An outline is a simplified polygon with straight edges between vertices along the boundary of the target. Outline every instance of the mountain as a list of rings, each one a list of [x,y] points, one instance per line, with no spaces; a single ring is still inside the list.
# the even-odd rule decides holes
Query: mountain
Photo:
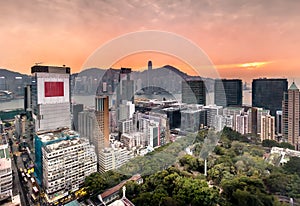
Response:
[[[0,68],[0,77],[6,77],[8,79],[14,79],[16,77],[23,77],[27,78],[28,76],[29,75],[18,73],[20,72],[16,72],[5,69]]]
[[[22,97],[24,93],[24,91],[23,87],[31,82],[31,79],[29,75],[23,74],[5,69],[0,69],[0,90],[8,90],[12,92],[17,96],[21,96]]]

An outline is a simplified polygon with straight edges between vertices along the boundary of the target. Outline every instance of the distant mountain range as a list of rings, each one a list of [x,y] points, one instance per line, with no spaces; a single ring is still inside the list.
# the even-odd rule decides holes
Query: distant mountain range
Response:
[[[23,87],[28,84],[30,83],[30,79],[31,79],[29,75],[23,74],[5,69],[0,69],[0,90],[7,90],[13,92],[15,96],[23,96],[24,92],[24,91]]]
[[[1,69],[0,67],[0,77],[6,77],[8,79],[15,79],[15,77],[20,77],[25,78],[29,77],[28,75],[24,74],[22,74],[18,72],[11,71],[7,69]]]
[[[147,86],[151,85],[167,89],[170,92],[177,92],[177,93],[181,91],[181,82],[185,79],[194,77],[189,75],[170,65],[165,65],[165,66],[151,70],[150,80],[148,75],[150,74],[148,70],[140,71],[132,71],[131,75],[133,80],[135,80],[137,85],[137,89]],[[81,72],[72,74],[71,77],[72,88],[74,89],[74,93],[83,94],[95,94],[98,86],[103,77],[106,75],[106,78],[118,79],[118,76],[120,69],[110,69],[90,68],[81,71]],[[26,84],[30,84],[30,75],[23,74],[18,72],[11,71],[6,69],[0,69],[0,90],[9,90],[13,92],[18,95],[23,95],[23,88]],[[208,90],[211,90],[213,83],[214,79],[206,79],[209,83],[207,86]]]

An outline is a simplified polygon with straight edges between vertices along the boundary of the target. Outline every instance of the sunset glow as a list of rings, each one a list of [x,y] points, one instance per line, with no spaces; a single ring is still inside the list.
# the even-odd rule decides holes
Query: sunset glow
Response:
[[[0,67],[29,74],[29,68],[37,62],[42,62],[46,65],[69,65],[74,73],[82,70],[85,61],[99,48],[113,39],[131,32],[150,30],[157,30],[169,32],[182,36],[195,44],[204,51],[216,67],[222,77],[250,79],[263,76],[295,78],[300,77],[300,64],[299,57],[300,15],[297,8],[300,8],[300,2],[291,0],[284,1],[276,0],[270,2],[261,0],[246,2],[232,0],[224,2],[220,1],[159,1],[80,1],[82,0],[68,2],[60,1],[33,0],[25,1],[18,0],[14,1],[1,1],[0,6],[0,42],[1,48]],[[182,59],[154,54],[144,56],[140,54],[138,59],[129,56],[113,64],[117,67],[131,67],[136,70],[145,68],[148,59],[152,59],[155,66],[172,65],[192,75],[195,68],[190,68]],[[133,45],[119,45],[120,50]],[[158,38],[157,45],[162,43]],[[176,48],[176,41],[173,48],[180,49],[185,48]]]

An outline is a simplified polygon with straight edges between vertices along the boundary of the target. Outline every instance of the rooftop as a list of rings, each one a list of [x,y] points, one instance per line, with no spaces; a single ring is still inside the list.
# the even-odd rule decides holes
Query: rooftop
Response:
[[[84,138],[82,138],[76,137],[78,138],[69,139],[60,141],[56,143],[51,144],[46,146],[46,149],[50,152],[57,150],[66,148],[72,146],[84,143],[84,142],[88,142],[88,140]]]
[[[294,81],[289,88],[289,90],[299,90]]]
[[[8,145],[7,144],[5,145],[0,145],[0,170],[11,168],[11,160],[8,149]]]
[[[79,133],[76,132],[76,131],[64,128],[60,129],[48,131],[38,132],[37,134],[39,139],[40,137],[41,141],[45,143],[48,142],[61,139],[69,139],[77,137],[79,137]]]
[[[127,180],[122,181],[122,182],[115,186],[105,191],[101,194],[101,197],[104,199],[109,196],[117,192],[119,192],[120,189],[125,185],[127,181],[137,181],[142,178],[140,174],[135,174],[137,175],[134,175],[130,178]]]

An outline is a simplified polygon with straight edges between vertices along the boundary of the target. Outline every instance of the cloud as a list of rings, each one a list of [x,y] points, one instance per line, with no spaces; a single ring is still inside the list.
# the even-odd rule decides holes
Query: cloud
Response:
[[[83,50],[89,47],[90,51],[84,51],[87,53],[109,40],[125,33],[150,29],[167,31],[177,33],[190,39],[195,42],[207,52],[216,62],[247,62],[253,59],[274,59],[298,56],[300,45],[299,39],[300,31],[300,14],[298,10],[300,6],[300,1],[290,0],[185,0],[174,1],[170,0],[72,0],[67,1],[55,0],[51,1],[45,0],[16,0],[12,1],[0,1],[0,45],[7,53],[0,57],[0,64],[8,59],[19,59],[31,49],[39,49],[32,53],[47,53],[55,55],[54,45],[59,45],[62,50]],[[59,52],[69,56],[74,52]]]

